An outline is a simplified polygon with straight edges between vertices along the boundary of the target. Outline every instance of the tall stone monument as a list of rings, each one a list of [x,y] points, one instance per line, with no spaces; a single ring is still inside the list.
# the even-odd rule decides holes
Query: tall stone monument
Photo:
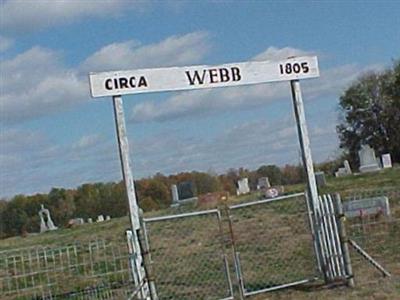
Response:
[[[174,185],[171,185],[172,202],[174,204],[178,203],[179,201],[179,197],[178,192],[177,185],[173,184]]]
[[[45,209],[43,204],[41,204],[41,208],[39,212],[40,222],[41,220],[40,227],[40,233],[42,233],[44,232],[58,229],[59,228],[55,226],[51,218],[50,213],[48,209]]]
[[[358,153],[360,162],[360,167],[359,169],[361,173],[372,172],[381,170],[376,159],[375,155],[375,151],[368,145],[363,145]]]

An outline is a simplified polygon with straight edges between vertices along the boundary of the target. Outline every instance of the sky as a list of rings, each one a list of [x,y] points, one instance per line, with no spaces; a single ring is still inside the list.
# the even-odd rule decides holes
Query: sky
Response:
[[[366,72],[383,70],[400,57],[400,1],[148,1],[106,0],[56,1],[0,0],[0,198],[8,199],[17,194],[48,193],[52,187],[74,188],[84,183],[118,181],[122,180],[111,97],[91,98],[89,91],[88,72],[225,63],[284,59],[290,56],[316,55],[319,61],[320,77],[301,81],[313,158],[316,163],[334,158],[340,153],[336,127],[339,117],[339,97],[349,85]],[[142,94],[123,96],[134,179],[148,177],[160,172],[167,175],[192,170],[221,173],[229,169],[242,167],[255,169],[262,165],[274,164],[281,166],[300,163],[299,145],[296,130],[289,82],[191,91]]]

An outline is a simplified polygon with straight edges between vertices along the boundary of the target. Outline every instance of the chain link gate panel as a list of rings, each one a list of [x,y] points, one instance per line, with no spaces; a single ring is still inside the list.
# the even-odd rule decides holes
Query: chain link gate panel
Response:
[[[228,263],[224,251],[220,213],[217,209],[199,212],[143,219],[144,228],[147,239],[147,245],[152,278],[149,279],[155,284],[156,296],[159,299],[233,299],[232,283],[230,279]]]
[[[239,275],[243,295],[248,296],[260,293],[305,283],[316,278],[318,272],[313,247],[313,239],[310,227],[310,218],[305,197],[303,193],[230,206],[229,211],[232,237],[235,253],[236,271]]]

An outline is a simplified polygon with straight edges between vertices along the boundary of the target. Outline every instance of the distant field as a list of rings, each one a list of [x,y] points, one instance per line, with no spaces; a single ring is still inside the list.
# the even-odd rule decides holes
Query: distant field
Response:
[[[252,297],[250,299],[343,299],[400,299],[400,250],[400,189],[400,168],[381,171],[376,173],[365,174],[339,178],[327,177],[327,186],[320,191],[320,194],[339,192],[344,200],[348,197],[380,194],[389,195],[393,217],[389,222],[378,220],[371,225],[367,224],[362,233],[354,231],[356,227],[349,225],[348,232],[349,236],[357,240],[370,254],[378,259],[394,276],[390,279],[381,278],[380,274],[372,267],[366,263],[352,250],[352,257],[355,268],[354,272],[357,285],[355,289],[340,288],[332,289],[323,288],[317,285],[305,286],[294,289],[270,293]],[[130,225],[127,216],[100,223],[87,224],[68,229],[61,229],[43,234],[31,234],[26,237],[16,237],[0,240],[0,251],[13,250],[38,246],[46,246],[46,248],[55,248],[76,243],[87,243],[94,240],[107,240],[118,241],[122,246],[125,242],[125,231]],[[145,217],[171,214],[200,209],[191,204],[183,208],[165,210],[146,213]],[[240,197],[233,196],[228,200],[229,204],[256,200],[260,196],[256,193]],[[303,192],[304,185],[285,186],[285,193]],[[167,244],[169,239],[175,239],[171,234],[161,237]],[[245,231],[240,234],[246,239]],[[267,218],[273,220],[272,215]],[[74,286],[80,286],[79,282]]]

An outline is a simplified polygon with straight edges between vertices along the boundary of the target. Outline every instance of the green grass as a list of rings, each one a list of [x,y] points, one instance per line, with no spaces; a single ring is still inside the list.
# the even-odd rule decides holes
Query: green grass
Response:
[[[155,260],[159,254],[163,271],[178,288],[170,291],[173,295],[196,293],[201,299],[202,285],[210,286],[214,282],[216,295],[220,292],[219,287],[224,285],[218,271],[221,267],[219,256],[213,257],[212,253],[219,251],[218,244],[208,244],[218,235],[216,227],[211,231],[207,231],[210,225],[207,218],[200,218],[189,225],[183,218],[180,225],[169,222],[154,224],[150,233],[156,237],[156,245],[159,252],[153,255]],[[387,259],[383,260],[386,266],[395,276],[390,280],[383,280],[375,270],[360,259],[353,253],[356,275],[360,279],[357,286],[354,290],[340,288],[329,289],[312,286],[261,295],[252,299],[264,299],[268,298],[289,299],[393,299],[400,298],[400,262],[399,252],[400,242],[399,223],[394,223],[390,229],[370,227],[366,237],[373,236],[363,246],[374,255],[378,256],[383,253]],[[281,261],[275,261],[267,256],[262,257],[261,250],[272,249],[277,253],[280,249],[265,242],[272,238],[279,242],[280,232],[269,226],[272,222],[290,225],[294,235],[300,235],[296,231],[297,227],[292,225],[291,217],[297,210],[297,206],[284,207],[280,202],[263,210],[242,210],[240,217],[244,225],[243,230],[238,233],[244,244],[251,243],[253,248],[240,249],[243,257],[247,256],[268,261],[268,270],[261,270],[257,264],[245,266],[246,270],[254,279],[254,286],[262,286],[269,283],[267,279],[263,280],[268,274],[273,273],[284,267]],[[92,240],[101,239],[117,241],[125,243],[125,230],[130,228],[129,218],[123,217],[100,223],[87,224],[67,229],[62,229],[42,234],[31,234],[25,237],[16,237],[0,240],[0,251],[19,249],[29,247],[44,246],[55,248],[78,242],[87,243]],[[319,194],[339,192],[344,200],[348,196],[364,194],[374,191],[400,191],[400,168],[393,168],[374,173],[363,174],[337,178],[327,176],[327,186],[321,189]],[[298,263],[299,270],[287,275],[296,279],[302,276],[302,272],[309,273],[313,270],[305,269],[311,265],[303,265],[310,257],[309,251],[295,243],[284,242],[284,248],[288,255],[294,253],[296,257],[300,257]],[[145,217],[180,213],[202,209],[193,204],[146,213]],[[228,204],[245,202],[257,200],[260,196],[257,192],[239,197],[231,196],[227,202]],[[394,217],[400,220],[400,197],[390,198]],[[303,192],[305,188],[304,184],[285,186],[285,193]],[[247,234],[253,229],[261,234],[258,240],[247,240]],[[351,228],[354,237],[363,242],[363,233]],[[206,253],[197,253],[200,245],[214,250]],[[174,257],[176,264],[168,265],[169,256]],[[85,285],[84,278],[81,282],[74,283],[78,288]],[[209,268],[202,267],[202,262],[207,262],[209,259]],[[102,273],[104,268],[99,262],[98,268]],[[201,270],[202,277],[195,280]],[[175,247],[176,251],[168,254]],[[363,273],[368,275],[364,280]],[[184,284],[191,277],[191,281]],[[266,228],[260,231],[265,224]]]

